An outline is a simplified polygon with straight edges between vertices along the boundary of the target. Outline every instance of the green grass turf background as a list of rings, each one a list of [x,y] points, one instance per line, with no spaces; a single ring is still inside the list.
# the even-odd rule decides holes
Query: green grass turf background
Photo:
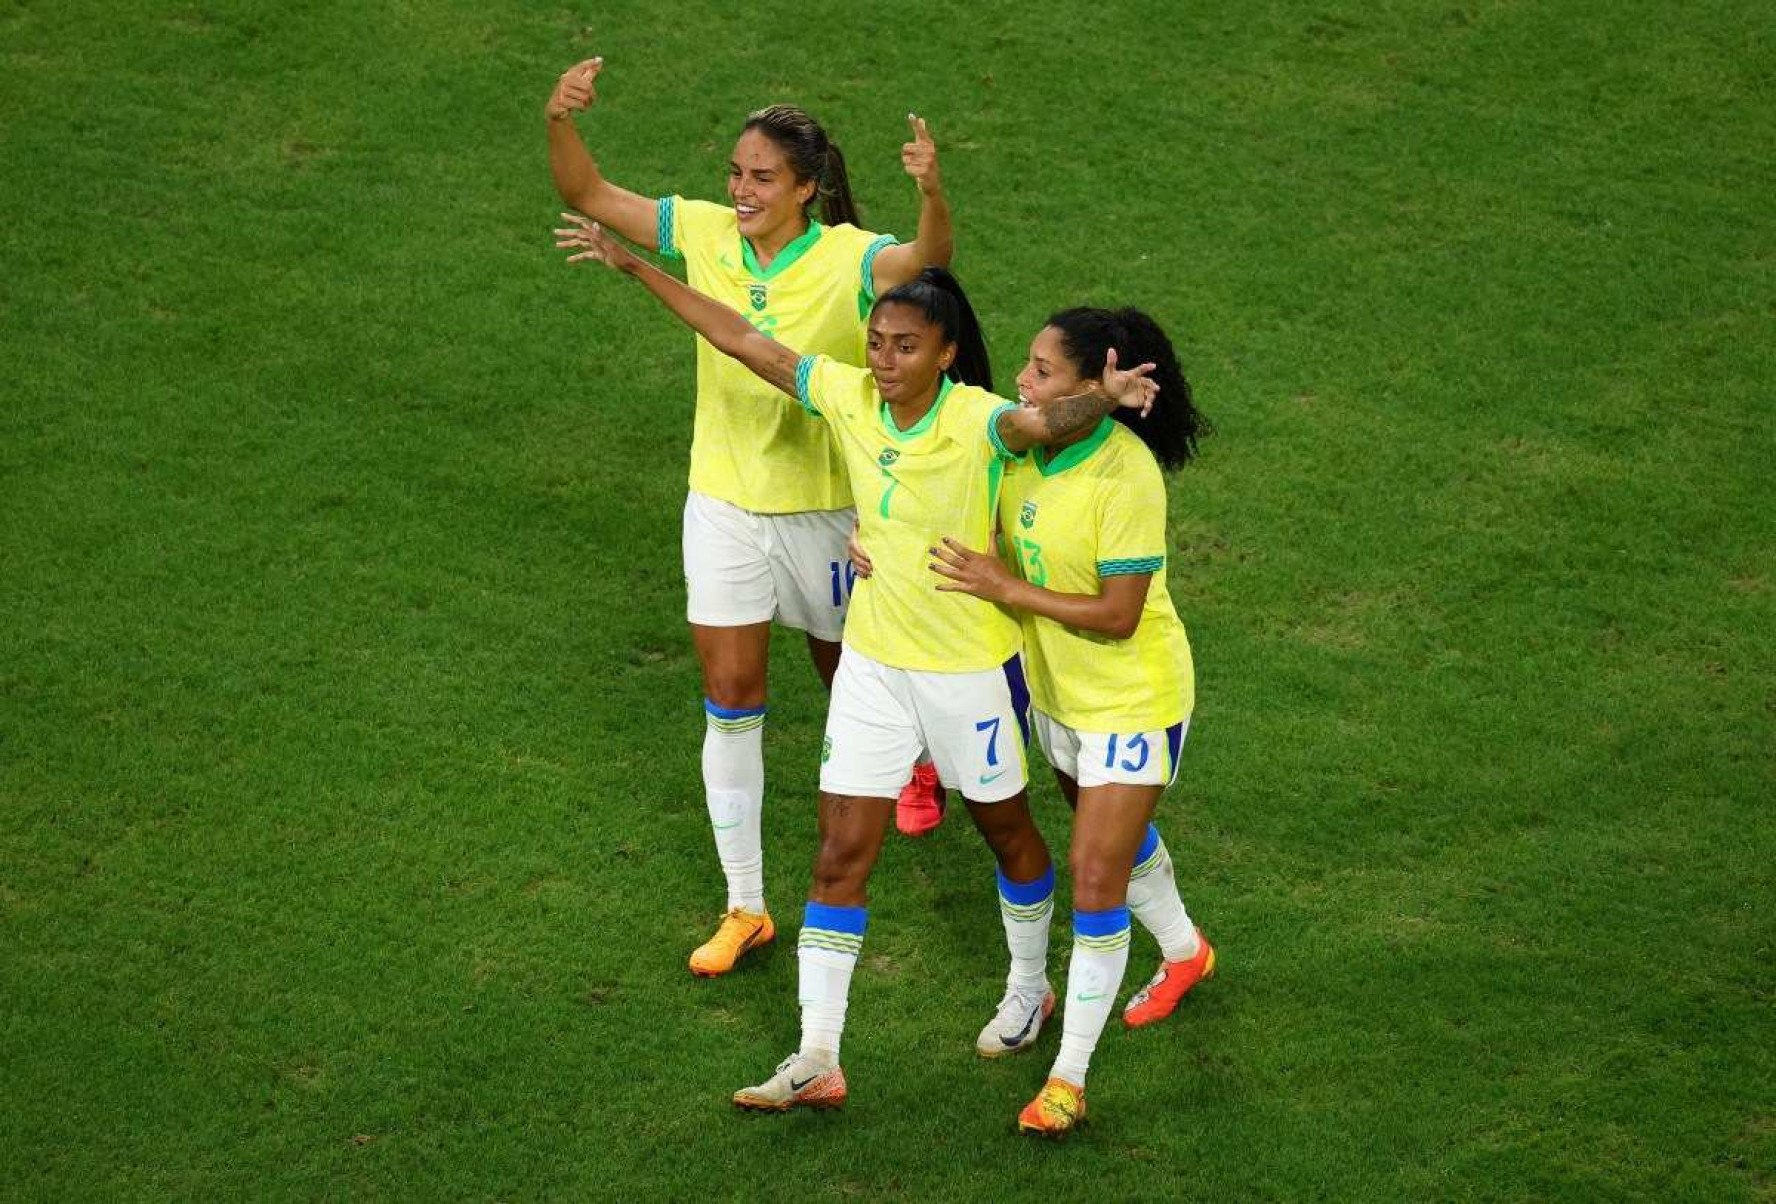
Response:
[[[11,1199],[507,1199],[639,1197],[1769,1199],[1776,1195],[1776,532],[1770,388],[1776,377],[1776,55],[1762,6],[1564,3],[853,5],[827,11],[705,5],[0,3],[0,1196]],[[1007,381],[1044,314],[1067,303],[1139,303],[1172,330],[1217,435],[1173,485],[1172,585],[1197,649],[1201,706],[1162,823],[1223,972],[1159,1030],[1107,1033],[1093,1068],[1091,1129],[1059,1149],[1018,1139],[1011,1123],[1053,1054],[983,1065],[969,1047],[1004,966],[988,856],[963,824],[885,851],[846,1041],[854,1099],[840,1116],[744,1117],[725,1101],[795,1045],[793,934],[806,881],[823,698],[794,638],[774,652],[766,870],[785,939],[727,981],[693,982],[682,963],[722,903],[698,782],[699,679],[683,628],[677,545],[692,384],[689,340],[634,287],[558,261],[539,107],[561,69],[595,52],[609,61],[588,133],[611,178],[640,191],[715,197],[740,115],[779,98],[811,107],[841,138],[870,224],[908,234],[916,206],[896,158],[909,108],[931,120],[958,220],[958,258]],[[1059,851],[1065,814],[1043,781],[1039,818]],[[1137,937],[1131,986],[1154,956]]]

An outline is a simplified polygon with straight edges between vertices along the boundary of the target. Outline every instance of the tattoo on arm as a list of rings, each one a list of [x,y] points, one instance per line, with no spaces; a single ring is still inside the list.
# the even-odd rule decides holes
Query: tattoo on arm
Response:
[[[1045,425],[1047,441],[1062,439],[1075,434],[1094,424],[1114,407],[1114,403],[1106,393],[1093,389],[1085,392],[1058,399],[1043,409],[1042,418]]]

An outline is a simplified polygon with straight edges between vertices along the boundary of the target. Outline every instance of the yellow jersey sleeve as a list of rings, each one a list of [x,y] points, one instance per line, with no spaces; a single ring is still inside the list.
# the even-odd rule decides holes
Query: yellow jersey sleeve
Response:
[[[758,331],[805,355],[827,356],[844,364],[863,364],[865,319],[873,296],[873,259],[893,238],[844,225],[829,228],[816,223],[762,267],[741,235],[732,209],[711,203],[670,196],[659,202],[658,242],[663,256],[682,259],[690,286],[740,312]],[[839,509],[852,504],[842,460],[822,424],[739,364],[697,338],[697,400],[691,452],[690,488],[757,513]]]
[[[1162,476],[1152,457],[1130,456],[1121,467],[1121,489],[1097,489],[1096,573],[1099,578],[1159,572],[1165,565],[1167,501]]]

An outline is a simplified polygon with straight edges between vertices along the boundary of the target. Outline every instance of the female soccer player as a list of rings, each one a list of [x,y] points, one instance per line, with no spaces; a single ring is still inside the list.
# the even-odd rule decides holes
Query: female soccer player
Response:
[[[1125,973],[1132,910],[1160,943],[1163,964],[1123,1012],[1131,1028],[1165,1018],[1188,990],[1215,970],[1215,952],[1192,923],[1176,890],[1171,861],[1151,818],[1160,796],[1177,774],[1177,760],[1195,698],[1190,647],[1165,585],[1166,499],[1161,471],[1188,463],[1206,431],[1167,335],[1143,312],[1080,308],[1055,314],[1036,337],[1018,383],[1020,396],[1038,407],[1075,392],[1120,358],[1156,364],[1157,404],[1142,416],[1120,409],[1091,428],[1043,444],[1008,476],[999,511],[1004,542],[1016,569],[954,537],[931,549],[940,591],[958,591],[1014,609],[1021,618],[1038,739],[1076,816],[1069,858],[1074,887],[1074,933],[1061,1047],[1047,1082],[1018,1118],[1021,1130],[1061,1137],[1085,1116],[1084,1088],[1088,1064]]]
[[[938,268],[884,294],[870,311],[867,371],[797,351],[752,329],[742,316],[643,263],[588,222],[557,232],[563,245],[633,276],[712,344],[831,424],[859,504],[861,538],[875,547],[875,573],[855,594],[834,683],[823,750],[819,818],[821,840],[798,946],[802,1044],[765,1083],[735,1093],[741,1107],[769,1110],[842,1105],[848,1091],[838,1055],[852,973],[867,925],[867,885],[906,766],[919,749],[929,750],[944,785],[958,790],[997,859],[1002,915],[1013,963],[999,1008],[977,1039],[977,1051],[990,1056],[1028,1048],[1055,1001],[1045,972],[1054,875],[1046,847],[1029,817],[1022,740],[1023,687],[1016,622],[998,608],[961,592],[933,594],[924,573],[925,552],[943,530],[959,530],[982,544],[989,536],[1006,463],[1041,441],[1061,442],[1090,428],[1118,404],[1144,409],[1153,401],[1152,364],[1121,371],[1112,353],[1093,389],[1036,407],[1007,402],[966,380],[989,380],[979,328],[952,277]]]
[[[683,522],[683,556],[693,641],[704,677],[706,728],[701,759],[707,807],[727,885],[727,912],[714,936],[689,956],[693,974],[726,974],[746,951],[773,940],[776,930],[766,907],[760,830],[764,783],[762,743],[771,619],[804,632],[821,679],[830,686],[851,585],[842,550],[854,518],[843,469],[819,422],[777,400],[768,387],[699,340],[690,481]],[[760,333],[850,364],[863,363],[862,315],[877,295],[950,258],[952,233],[934,145],[923,120],[908,115],[913,134],[901,157],[921,196],[918,236],[910,245],[859,228],[841,153],[818,123],[798,108],[776,105],[749,115],[730,159],[727,186],[732,208],[675,197],[649,199],[606,181],[571,120],[592,104],[603,59],[593,57],[563,73],[546,105],[551,167],[557,189],[566,203],[638,244],[684,262],[692,286],[739,309]],[[907,800],[936,810],[933,782]],[[810,217],[818,198],[824,223]]]

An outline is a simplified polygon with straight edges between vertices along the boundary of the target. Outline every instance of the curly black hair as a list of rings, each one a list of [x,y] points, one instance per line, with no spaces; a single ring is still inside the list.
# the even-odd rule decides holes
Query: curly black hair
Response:
[[[1152,318],[1136,308],[1108,309],[1077,306],[1052,315],[1045,324],[1059,332],[1065,352],[1083,379],[1101,376],[1109,349],[1116,348],[1119,366],[1126,369],[1150,361],[1156,366],[1151,378],[1160,386],[1157,399],[1146,417],[1131,409],[1119,408],[1111,414],[1146,444],[1164,469],[1175,469],[1194,459],[1199,439],[1213,433],[1209,422],[1195,407],[1192,392],[1168,336]]]

